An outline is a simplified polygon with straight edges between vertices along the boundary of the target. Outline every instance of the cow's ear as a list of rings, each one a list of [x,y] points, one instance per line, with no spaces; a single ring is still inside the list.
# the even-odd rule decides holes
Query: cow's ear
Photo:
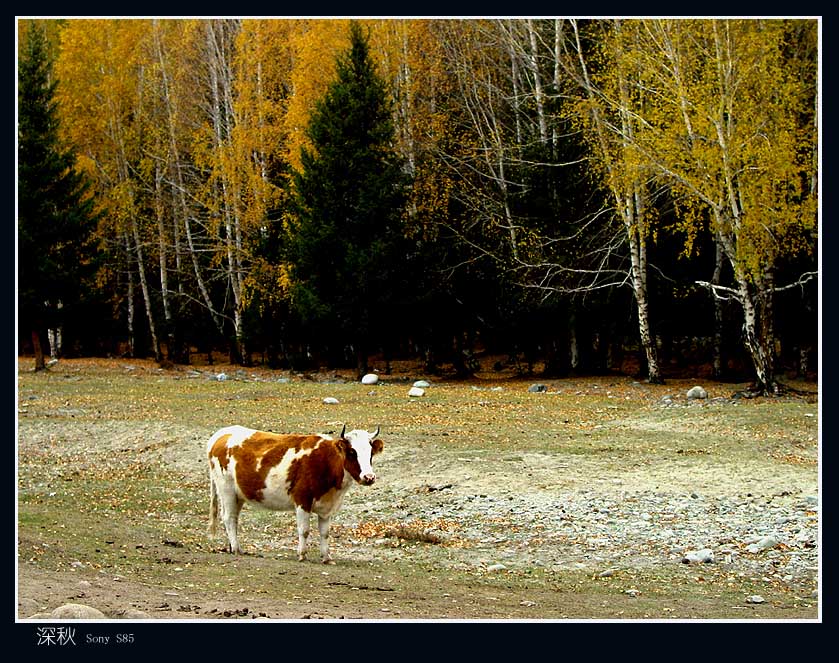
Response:
[[[340,449],[342,449],[346,456],[352,450],[352,446],[349,440],[343,437],[336,441]]]
[[[379,453],[383,450],[383,441],[377,438],[371,441],[372,454],[370,455],[375,455]]]

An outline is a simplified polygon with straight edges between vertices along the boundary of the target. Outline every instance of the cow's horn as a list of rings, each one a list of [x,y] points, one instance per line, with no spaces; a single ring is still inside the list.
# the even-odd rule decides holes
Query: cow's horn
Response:
[[[340,438],[343,439],[345,434],[346,429],[346,425],[345,423],[342,427],[342,432],[341,430]]]
[[[379,435],[380,431],[380,426],[378,426],[373,434],[372,433],[371,439],[374,439]]]

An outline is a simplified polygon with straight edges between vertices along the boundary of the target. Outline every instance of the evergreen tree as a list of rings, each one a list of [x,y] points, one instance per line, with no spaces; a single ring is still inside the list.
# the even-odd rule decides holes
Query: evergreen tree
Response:
[[[85,268],[90,266],[89,242],[96,219],[86,179],[74,169],[75,157],[74,152],[61,144],[55,96],[56,81],[52,80],[52,66],[43,29],[34,24],[27,29],[19,61],[18,98],[18,297],[19,331],[30,334],[36,358],[36,371],[44,368],[43,342],[47,329],[59,329],[66,316],[71,314],[81,295],[81,283]]]
[[[401,223],[405,178],[393,148],[394,140],[390,98],[385,82],[378,76],[370,56],[368,42],[359,25],[353,21],[350,30],[351,47],[337,59],[337,78],[316,106],[306,132],[313,149],[303,149],[301,156],[302,170],[294,174],[294,220],[289,245],[296,308],[307,321],[329,331],[331,338],[323,339],[326,344],[337,342],[353,346],[359,375],[367,371],[368,354],[376,340],[376,319],[388,316],[389,306],[397,299],[404,301],[404,292],[400,292],[406,257]]]

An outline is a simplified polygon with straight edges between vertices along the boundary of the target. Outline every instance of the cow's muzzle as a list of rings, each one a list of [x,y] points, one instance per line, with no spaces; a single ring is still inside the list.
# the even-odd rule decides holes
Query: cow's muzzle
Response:
[[[376,475],[372,473],[368,474],[360,476],[360,483],[363,485],[370,485],[374,483],[376,478]]]

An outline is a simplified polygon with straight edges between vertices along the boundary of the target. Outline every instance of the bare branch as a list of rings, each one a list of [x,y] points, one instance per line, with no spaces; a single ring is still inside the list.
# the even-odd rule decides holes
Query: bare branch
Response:
[[[774,292],[779,292],[803,286],[808,282],[813,279],[818,278],[818,271],[812,271],[810,272],[806,272],[800,276],[797,281],[784,286],[774,288]]]

